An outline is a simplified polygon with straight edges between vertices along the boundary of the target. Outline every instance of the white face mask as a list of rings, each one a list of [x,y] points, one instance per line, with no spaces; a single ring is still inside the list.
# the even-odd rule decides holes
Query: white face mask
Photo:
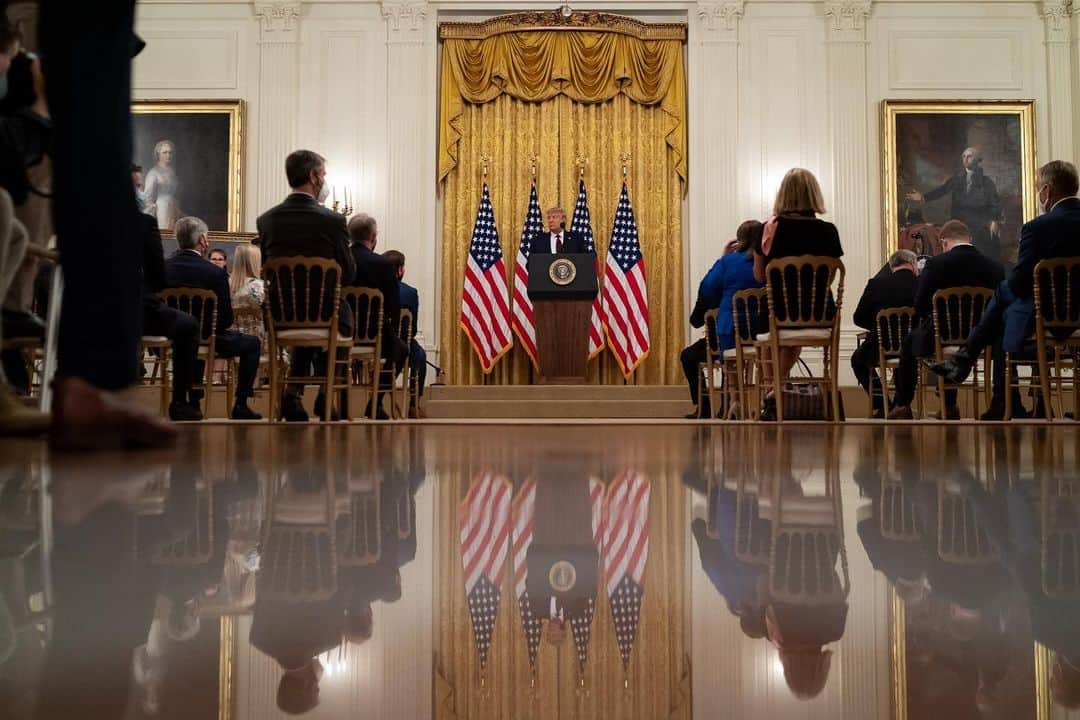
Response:
[[[1038,200],[1039,206],[1042,212],[1045,213],[1049,212],[1051,208],[1050,205],[1050,194],[1051,193],[1047,192],[1045,201],[1040,191]]]
[[[324,204],[329,196],[329,190],[328,186],[324,182],[318,193],[317,200],[318,204]]]

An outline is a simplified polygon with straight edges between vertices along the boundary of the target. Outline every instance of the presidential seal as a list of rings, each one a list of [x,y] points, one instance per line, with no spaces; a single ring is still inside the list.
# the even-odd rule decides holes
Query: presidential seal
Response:
[[[549,277],[554,284],[561,286],[566,286],[573,282],[576,277],[577,270],[573,263],[569,260],[565,258],[558,258],[552,262],[549,268]]]
[[[576,571],[573,565],[568,561],[562,560],[553,564],[549,572],[548,579],[551,587],[558,592],[567,592],[571,590],[576,583]]]

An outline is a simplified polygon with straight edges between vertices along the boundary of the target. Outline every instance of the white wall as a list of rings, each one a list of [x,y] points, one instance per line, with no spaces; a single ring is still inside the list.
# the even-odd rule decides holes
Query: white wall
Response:
[[[1080,89],[1080,20],[1065,0],[1043,2],[907,1],[784,2],[776,0],[708,0],[701,2],[594,2],[587,7],[651,18],[685,17],[689,25],[688,60],[690,155],[690,183],[687,201],[687,307],[698,281],[742,219],[767,215],[779,177],[795,163],[819,173],[846,250],[848,319],[866,279],[883,263],[879,102],[884,98],[1036,99],[1038,159],[1072,158],[1080,130],[1080,110],[1072,101]],[[138,27],[150,45],[136,62],[135,95],[141,98],[186,97],[243,98],[248,112],[244,229],[253,229],[255,217],[285,194],[282,159],[293,148],[306,145],[329,156],[331,181],[356,190],[356,206],[378,217],[383,249],[398,248],[408,255],[408,279],[420,289],[424,304],[419,331],[428,347],[437,345],[438,207],[435,180],[438,23],[440,17],[477,17],[553,5],[513,0],[384,1],[140,0]],[[854,346],[854,332],[848,323],[844,347]]]

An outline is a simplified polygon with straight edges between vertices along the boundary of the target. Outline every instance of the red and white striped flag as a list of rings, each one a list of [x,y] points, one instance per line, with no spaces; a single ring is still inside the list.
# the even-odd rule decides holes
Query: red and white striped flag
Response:
[[[490,373],[498,359],[507,353],[513,345],[504,262],[488,187],[485,182],[475,222],[465,274],[460,324],[467,334],[485,373]]]
[[[591,253],[596,253],[594,233],[591,224],[591,217],[588,205],[586,188],[582,177],[579,181],[579,190],[571,224],[571,229],[581,233],[585,240],[585,251]],[[589,359],[593,358],[601,352],[604,347],[602,315],[603,310],[602,297],[599,293],[593,302],[589,338]],[[598,279],[601,275],[598,257],[596,263],[596,268]]]
[[[522,229],[515,266],[515,276],[512,303],[513,309],[511,321],[513,330],[520,340],[534,367],[538,367],[533,308],[528,292],[528,269],[527,265],[530,251],[530,238],[543,231],[542,213],[539,205],[535,181],[531,188],[529,203]]]
[[[509,482],[505,476],[484,473],[474,479],[465,498],[460,504],[458,514],[466,593],[481,670],[485,669],[499,608],[502,578],[509,546],[510,512],[512,490]]]
[[[645,275],[645,265],[639,241],[638,232],[626,185],[624,181],[617,209],[604,274],[602,319],[604,323],[608,343],[625,377],[629,378],[636,368],[648,355],[650,348],[648,300]]]
[[[584,676],[591,636],[591,629],[595,613],[595,600],[590,596],[585,612],[580,615],[571,616],[570,620],[572,632],[578,659],[578,669],[579,677]],[[604,494],[604,484],[594,478],[589,478],[589,487],[593,541],[599,553],[602,549],[602,510]]]
[[[602,578],[608,594],[613,622],[624,670],[628,668],[637,632],[644,591],[643,583],[648,554],[648,515],[650,492],[650,482],[634,470],[622,472],[609,487],[605,502],[603,518]]]

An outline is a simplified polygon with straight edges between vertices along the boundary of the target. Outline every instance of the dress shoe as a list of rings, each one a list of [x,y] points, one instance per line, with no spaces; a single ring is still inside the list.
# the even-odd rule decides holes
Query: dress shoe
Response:
[[[944,413],[938,411],[934,411],[927,414],[927,419],[942,420],[960,420],[960,411],[958,405],[947,405],[944,409]]]
[[[250,408],[245,400],[238,400],[234,405],[230,414],[231,419],[236,420],[262,420],[262,415],[257,413]]]
[[[320,392],[316,397],[314,404],[314,413],[321,421],[326,422],[326,399],[324,394]],[[336,422],[340,420],[340,416],[339,411],[335,408],[331,414],[331,421]]]
[[[948,384],[959,384],[965,381],[974,366],[974,360],[967,352],[965,348],[962,347],[948,359],[941,362],[934,362],[926,361],[928,369],[933,373],[945,379]]]
[[[872,410],[871,419],[884,419],[885,415],[883,407],[877,407]]]
[[[50,418],[49,414],[41,412],[25,405],[7,384],[0,384],[0,436],[13,435],[31,435],[44,433],[49,429]]]
[[[192,422],[201,421],[203,418],[201,411],[195,406],[189,403],[175,401],[170,404],[168,411],[170,419],[175,422]]]
[[[421,408],[415,405],[411,405],[408,409],[407,413],[407,417],[411,419],[425,419],[428,417],[425,411]]]
[[[79,378],[71,377],[58,377],[54,382],[54,393],[52,405],[51,443],[55,448],[91,450],[125,447],[148,448],[169,446],[175,441],[177,431],[171,424],[141,408],[134,399],[120,393],[102,390]]]
[[[309,417],[298,395],[287,393],[283,395],[281,403],[281,418],[288,422],[307,422]]]
[[[763,400],[762,408],[757,420],[768,422],[773,422],[777,421],[777,413],[775,397],[768,397]]]
[[[696,409],[690,413],[684,416],[687,419],[693,420],[694,419],[712,419],[712,414],[711,407],[708,403],[701,405],[699,409]]]
[[[375,420],[389,420],[390,418],[380,403],[377,409]],[[364,418],[371,418],[371,404],[370,403],[365,407]]]
[[[910,406],[898,406],[891,409],[888,415],[888,420],[913,420],[913,413]]]
[[[40,340],[44,340],[46,327],[44,321],[33,313],[3,309],[0,316],[5,337],[10,339],[19,338],[36,338]]]

